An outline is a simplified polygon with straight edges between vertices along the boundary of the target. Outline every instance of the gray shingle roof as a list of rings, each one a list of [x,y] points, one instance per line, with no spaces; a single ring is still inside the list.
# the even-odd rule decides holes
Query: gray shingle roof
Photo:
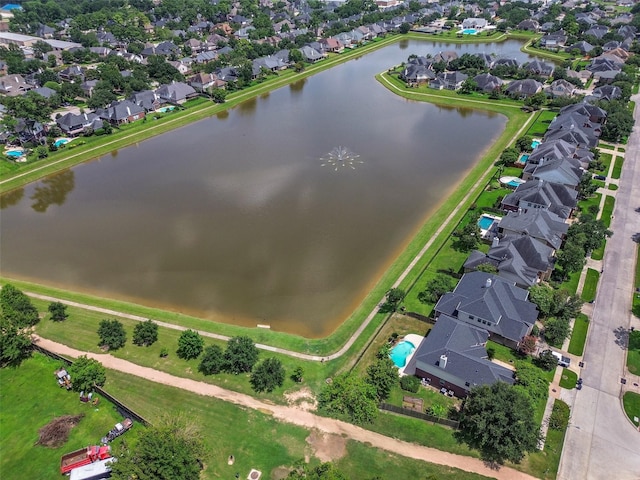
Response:
[[[562,240],[568,229],[568,224],[564,220],[553,213],[545,210],[532,210],[517,212],[510,212],[499,221],[498,230],[507,234],[513,233],[518,234],[525,234],[543,241],[553,248],[557,249],[561,246]]]

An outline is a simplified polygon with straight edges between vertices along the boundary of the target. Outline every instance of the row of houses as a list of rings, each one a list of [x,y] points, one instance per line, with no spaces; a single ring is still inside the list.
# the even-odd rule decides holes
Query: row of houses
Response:
[[[597,144],[602,125],[606,120],[606,112],[587,102],[564,107],[551,124],[543,140],[530,155],[531,165],[526,182],[504,197],[501,204],[504,216],[493,223],[488,239],[492,245],[487,253],[477,250],[471,253],[464,265],[465,272],[454,290],[441,296],[434,309],[435,324],[428,336],[418,345],[404,372],[416,375],[432,386],[452,391],[459,397],[465,397],[473,386],[500,382],[514,383],[514,371],[488,360],[486,344],[489,339],[514,349],[518,348],[525,337],[530,335],[538,315],[537,307],[529,299],[529,287],[549,278],[555,263],[555,252],[561,247],[569,227],[568,222],[576,208],[579,182],[593,156],[588,147]],[[476,268],[487,264],[496,267],[497,274],[487,273]],[[567,132],[582,132],[577,137],[561,138]],[[563,167],[571,174],[565,177]]]

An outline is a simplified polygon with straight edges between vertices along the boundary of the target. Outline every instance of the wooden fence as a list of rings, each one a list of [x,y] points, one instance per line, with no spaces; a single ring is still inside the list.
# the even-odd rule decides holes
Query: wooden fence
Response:
[[[455,429],[459,429],[459,422],[452,420],[447,419],[434,416],[424,413],[404,408],[398,406],[385,403],[381,403],[378,407],[382,410],[390,411],[397,414],[408,416],[424,420],[433,423],[444,425]]]
[[[119,412],[125,417],[130,418],[147,426],[151,425],[145,418],[127,406],[119,400],[100,387],[95,385],[95,391],[114,404]],[[67,366],[71,365],[73,361],[56,353],[50,351],[36,344],[32,344],[33,350],[41,353],[49,357],[62,362]]]

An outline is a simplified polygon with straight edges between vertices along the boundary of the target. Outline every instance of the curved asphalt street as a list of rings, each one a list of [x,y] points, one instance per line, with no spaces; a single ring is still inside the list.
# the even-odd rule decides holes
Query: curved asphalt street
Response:
[[[582,370],[583,388],[575,393],[570,424],[567,431],[558,476],[558,480],[593,479],[640,480],[640,432],[628,420],[622,407],[622,394],[625,388],[621,380],[626,374],[626,342],[622,347],[617,343],[616,330],[627,331],[631,325],[638,327],[638,320],[631,314],[635,269],[636,245],[631,237],[640,232],[640,214],[634,210],[640,206],[640,109],[636,108],[634,115],[636,123],[626,148],[625,159],[611,227],[614,234],[607,242],[603,273],[601,277],[590,323]],[[631,98],[637,104],[640,100],[640,94]]]

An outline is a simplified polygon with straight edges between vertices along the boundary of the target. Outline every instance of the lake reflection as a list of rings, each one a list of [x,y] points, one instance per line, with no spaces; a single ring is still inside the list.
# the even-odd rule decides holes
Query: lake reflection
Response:
[[[374,75],[406,60],[409,54],[437,53],[442,47],[411,41],[405,50],[400,43],[391,46],[243,104],[228,112],[121,150],[106,161],[90,162],[30,186],[2,202],[2,274],[157,306],[240,325],[270,324],[273,329],[314,337],[327,335],[346,319],[432,211],[442,201],[506,125],[503,116],[467,109],[452,109],[408,101],[390,93],[375,81]],[[322,168],[322,157],[340,145],[359,155],[357,168]],[[483,43],[481,51],[497,51],[523,59],[518,42],[506,42],[493,47]]]

